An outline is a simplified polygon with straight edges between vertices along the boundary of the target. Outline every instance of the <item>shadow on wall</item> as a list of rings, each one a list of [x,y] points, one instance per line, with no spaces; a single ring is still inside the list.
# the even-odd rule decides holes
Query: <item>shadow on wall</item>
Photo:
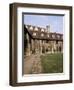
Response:
[[[27,42],[27,36],[26,38],[27,30],[25,26],[24,29],[24,55],[26,55],[27,48],[27,44],[28,40]]]

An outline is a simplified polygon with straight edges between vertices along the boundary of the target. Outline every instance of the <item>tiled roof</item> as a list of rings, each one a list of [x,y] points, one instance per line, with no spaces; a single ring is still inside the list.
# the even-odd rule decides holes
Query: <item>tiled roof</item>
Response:
[[[32,38],[37,39],[41,39],[54,40],[63,40],[63,34],[58,33],[54,32],[55,33],[51,32],[48,32],[46,28],[43,28],[29,25],[24,25],[24,30],[25,28],[28,32],[32,37]]]

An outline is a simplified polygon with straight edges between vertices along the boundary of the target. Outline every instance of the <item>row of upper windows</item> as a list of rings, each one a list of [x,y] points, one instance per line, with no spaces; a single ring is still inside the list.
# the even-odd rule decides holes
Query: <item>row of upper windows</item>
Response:
[[[28,26],[26,26],[27,29],[33,30],[33,27],[31,26],[28,28]],[[38,27],[35,27],[34,30],[37,31],[38,31]],[[42,32],[46,31],[46,30],[42,28],[41,31]]]
[[[34,32],[33,35],[34,36],[38,35]],[[41,34],[42,38],[44,35],[42,32]],[[52,35],[52,38],[55,38],[55,35]],[[60,38],[60,35],[57,35],[57,38]],[[47,36],[48,37],[50,37],[49,33]],[[62,36],[62,38],[63,38],[63,37]]]

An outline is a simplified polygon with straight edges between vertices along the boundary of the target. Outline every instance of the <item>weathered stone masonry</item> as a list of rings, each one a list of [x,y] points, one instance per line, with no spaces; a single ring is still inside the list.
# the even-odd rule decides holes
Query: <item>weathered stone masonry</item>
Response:
[[[25,54],[26,56],[30,56],[32,54],[41,53],[39,54],[48,53],[57,53],[61,52],[62,54],[63,50],[63,34],[58,33],[54,33],[50,32],[50,26],[46,26],[46,28],[44,28],[28,25],[24,25],[24,48]]]

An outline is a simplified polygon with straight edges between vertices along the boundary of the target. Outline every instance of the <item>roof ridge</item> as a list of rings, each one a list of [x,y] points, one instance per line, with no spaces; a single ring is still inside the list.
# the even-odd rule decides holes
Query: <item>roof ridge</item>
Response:
[[[28,26],[37,27],[42,29],[46,29],[46,28],[39,26],[37,26],[29,24],[28,25],[26,24],[24,25]]]

